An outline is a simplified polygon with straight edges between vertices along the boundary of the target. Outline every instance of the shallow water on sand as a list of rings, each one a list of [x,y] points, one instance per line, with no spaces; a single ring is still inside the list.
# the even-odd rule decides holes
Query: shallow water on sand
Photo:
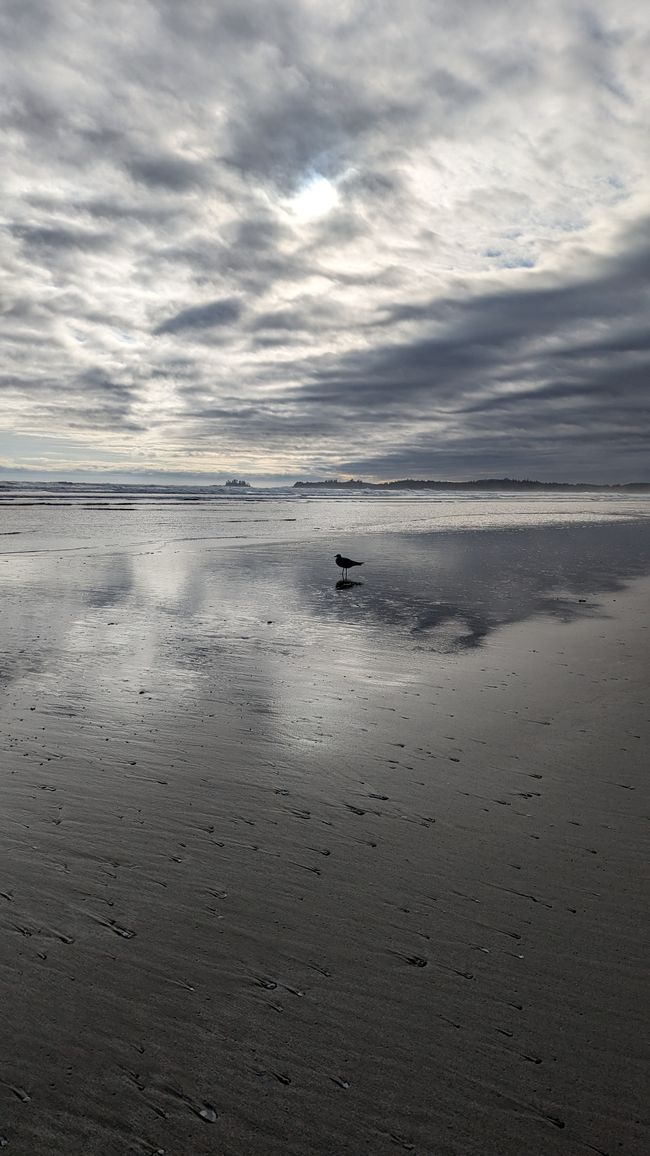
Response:
[[[349,662],[386,671],[397,665],[477,649],[499,627],[541,614],[566,620],[599,614],[599,598],[650,570],[650,498],[601,495],[464,496],[442,499],[302,499],[289,495],[260,499],[223,497],[195,505],[170,495],[138,497],[131,509],[120,509],[114,496],[102,511],[74,504],[32,505],[0,508],[0,589],[4,610],[0,626],[0,682],[27,679],[34,694],[52,683],[119,715],[125,688],[136,683],[177,700],[200,693],[201,681],[228,683],[254,675],[260,696],[271,693],[290,657],[343,670]],[[350,573],[356,584],[340,589],[334,555],[338,550],[365,563]]]

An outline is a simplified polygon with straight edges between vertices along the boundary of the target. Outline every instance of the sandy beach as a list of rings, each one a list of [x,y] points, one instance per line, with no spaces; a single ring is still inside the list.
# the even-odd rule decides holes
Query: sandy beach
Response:
[[[648,1150],[647,1061],[643,1048],[647,982],[643,880],[647,810],[650,523],[512,524],[431,534],[383,527],[375,506],[362,510],[330,540],[338,515],[323,503],[281,508],[275,525],[197,536],[188,517],[108,511],[58,525],[71,511],[3,510],[2,808],[0,812],[0,970],[3,1006],[0,1058],[0,1136],[10,1156],[222,1153],[226,1156],[590,1156],[640,1156]],[[362,586],[336,591],[335,549],[365,558]]]

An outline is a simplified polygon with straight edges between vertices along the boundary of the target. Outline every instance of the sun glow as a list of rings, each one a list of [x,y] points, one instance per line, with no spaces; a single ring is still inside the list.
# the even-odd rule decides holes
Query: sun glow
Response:
[[[301,220],[307,221],[323,217],[339,204],[339,195],[333,184],[325,178],[317,177],[308,182],[289,202],[293,214]]]

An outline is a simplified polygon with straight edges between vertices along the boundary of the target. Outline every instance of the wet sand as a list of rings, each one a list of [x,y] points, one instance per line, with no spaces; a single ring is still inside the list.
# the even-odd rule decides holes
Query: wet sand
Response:
[[[186,649],[170,670],[136,615],[125,616],[111,599],[38,618],[38,580],[24,592],[13,661],[23,664],[7,685],[1,714],[3,806],[0,815],[0,970],[3,992],[0,1127],[8,1152],[27,1156],[141,1153],[321,1156],[411,1152],[423,1156],[615,1156],[641,1156],[648,1148],[641,1024],[645,1002],[642,876],[647,815],[649,578],[637,577],[584,602],[567,592],[563,622],[538,613],[499,626],[471,647],[450,652],[372,645],[337,602],[328,643],[304,622],[295,635],[261,602],[236,619],[175,623]],[[162,590],[159,617],[174,616]]]

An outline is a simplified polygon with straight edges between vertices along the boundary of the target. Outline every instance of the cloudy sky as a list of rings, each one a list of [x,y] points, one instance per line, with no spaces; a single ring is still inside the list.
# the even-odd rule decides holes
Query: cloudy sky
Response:
[[[4,477],[52,470],[55,474],[219,480],[232,472],[258,481],[352,475],[370,478],[515,476],[612,481],[649,479],[650,215],[650,6],[643,0],[217,0],[4,0],[0,10],[1,198],[0,207],[0,466]]]

